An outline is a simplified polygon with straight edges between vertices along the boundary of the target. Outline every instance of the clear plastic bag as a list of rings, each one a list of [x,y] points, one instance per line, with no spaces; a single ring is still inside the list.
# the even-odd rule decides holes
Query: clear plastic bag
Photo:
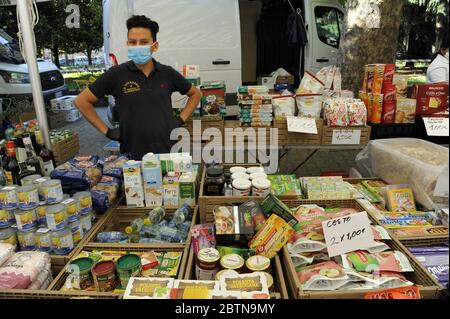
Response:
[[[408,138],[377,140],[371,141],[367,147],[357,155],[356,160],[359,171],[365,176],[378,177],[390,184],[408,184],[413,190],[416,201],[427,209],[432,209],[441,204],[448,204],[448,197],[438,197],[434,196],[434,192],[438,178],[444,171],[448,165],[449,157],[449,149],[423,140]]]

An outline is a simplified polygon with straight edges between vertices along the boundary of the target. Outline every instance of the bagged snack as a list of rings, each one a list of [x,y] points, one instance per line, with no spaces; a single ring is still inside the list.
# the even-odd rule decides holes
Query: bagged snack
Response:
[[[320,118],[321,113],[322,109],[322,96],[319,94],[309,94],[307,95],[297,95],[296,98],[297,107],[299,111],[299,116],[303,116],[316,118]]]
[[[294,116],[295,114],[295,99],[292,97],[281,97],[279,98],[274,98],[272,102],[273,106],[273,111],[276,117],[277,116]]]
[[[365,105],[362,101],[360,102],[352,102],[348,104],[349,126],[365,126],[367,123],[367,110]]]
[[[395,124],[411,123],[415,123],[416,105],[416,100],[414,99],[400,98],[398,100],[397,98],[396,108]]]
[[[327,77],[330,70],[331,68],[332,70],[333,66],[325,66],[327,67],[323,67],[319,72],[316,73],[317,80],[318,79],[323,83],[325,83],[327,81]],[[331,87],[332,86],[328,87],[331,88]]]
[[[297,95],[321,94],[322,94],[322,90],[324,89],[324,83],[317,78],[316,76],[311,73],[307,71],[306,71],[302,79],[298,90],[297,91]]]
[[[339,92],[341,97],[345,97],[342,95],[344,91],[342,91],[342,77],[341,73],[340,68],[336,68],[333,80],[333,91],[338,92]],[[347,95],[348,96],[352,98],[353,98],[353,92],[349,91],[345,91]],[[350,95],[351,92],[351,97]]]
[[[323,252],[315,252],[307,253],[309,252],[305,252],[300,254],[291,253],[291,258],[295,268],[302,267],[313,264],[313,263],[318,262],[330,261],[330,258],[327,253]]]
[[[346,269],[354,269],[359,272],[365,272],[369,273],[378,272],[413,272],[414,270],[406,256],[401,251],[392,251],[370,254],[369,252],[361,250],[339,256],[342,260],[342,266]]]
[[[314,290],[319,291],[323,290],[326,291],[335,290],[348,283],[350,279],[347,275],[342,267],[334,262],[330,261],[298,269],[297,271],[297,275],[302,286],[303,290]]]
[[[345,269],[346,274],[350,277],[351,283],[344,286],[339,289],[345,290],[350,289],[360,289],[358,288],[367,289],[391,288],[406,287],[415,285],[409,281],[401,274],[393,272],[368,273],[362,272],[356,272],[353,270]],[[360,287],[353,285],[351,284],[356,284]]]
[[[384,299],[382,300],[391,299],[421,299],[419,288],[415,286],[411,286],[413,287],[404,287],[392,289],[385,290],[380,292],[370,292],[365,294],[364,299]]]
[[[387,203],[388,210],[394,212],[415,212],[416,210],[415,201],[412,189],[406,188],[400,189],[387,189],[386,195]]]
[[[123,155],[119,156],[115,155],[110,155],[112,156],[107,156],[100,158],[98,162],[102,167],[103,171],[103,175],[114,177],[120,179],[122,179],[123,175],[123,168],[124,164],[128,161],[127,157]]]
[[[328,126],[348,126],[349,124],[348,109],[347,104],[344,100],[340,99],[329,99],[324,102],[324,117],[326,122]]]

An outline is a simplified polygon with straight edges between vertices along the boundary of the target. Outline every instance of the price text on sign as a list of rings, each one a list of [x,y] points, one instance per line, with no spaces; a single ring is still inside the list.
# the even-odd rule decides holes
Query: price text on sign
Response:
[[[359,250],[368,248],[374,244],[374,238],[369,218],[366,212],[360,213],[326,221],[322,223],[329,256],[332,257]]]
[[[313,118],[300,117],[288,116],[287,119],[288,132],[293,132],[311,134],[318,134],[317,124],[315,119]]]
[[[332,144],[335,145],[359,145],[361,140],[361,130],[333,130]]]
[[[426,117],[424,118],[423,118],[427,132],[428,136],[449,136],[449,118],[434,118]]]

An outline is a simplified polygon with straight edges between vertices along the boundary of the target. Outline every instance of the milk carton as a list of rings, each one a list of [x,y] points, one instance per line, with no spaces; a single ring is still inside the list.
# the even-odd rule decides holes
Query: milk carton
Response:
[[[159,157],[161,164],[161,169],[163,174],[167,174],[169,172],[176,172],[181,173],[188,172],[192,172],[192,156],[188,153],[171,153],[167,154],[160,154]]]
[[[142,165],[144,185],[145,201],[146,207],[159,207],[163,205],[163,187],[161,169],[160,163],[158,157],[154,153],[149,153],[144,156],[142,161]]]
[[[179,183],[180,173],[178,172],[170,172],[164,177],[163,181],[164,199],[164,207],[170,209],[176,209],[180,206],[178,206],[179,202]]]
[[[144,207],[144,193],[142,173],[142,163],[138,161],[133,161],[133,160],[125,163],[123,167],[124,179],[124,187],[126,196],[127,206],[130,207]]]
[[[183,204],[187,204],[191,207],[194,207],[196,203],[196,180],[197,174],[194,172],[189,172],[185,173],[182,173],[182,174],[179,181],[179,204],[180,208]]]

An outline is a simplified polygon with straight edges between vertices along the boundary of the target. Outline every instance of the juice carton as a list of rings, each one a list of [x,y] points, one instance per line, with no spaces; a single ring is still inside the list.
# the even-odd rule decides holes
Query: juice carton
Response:
[[[145,199],[146,207],[158,207],[163,205],[163,187],[161,170],[161,166],[158,158],[154,153],[150,153],[143,156],[142,166],[144,183],[144,187]]]
[[[125,163],[123,167],[124,183],[127,205],[129,207],[144,207],[144,193],[142,173],[142,163],[138,161],[133,161],[133,160]]]
[[[192,156],[188,153],[171,153],[167,154],[160,154],[159,156],[161,167],[162,174],[164,175],[171,171],[180,173],[191,172],[193,171]]]
[[[193,172],[190,172],[186,173],[182,173],[182,174],[179,181],[179,204],[180,208],[183,204],[187,204],[191,207],[194,207],[196,203],[196,180],[197,174]]]
[[[178,172],[170,172],[164,177],[163,181],[164,199],[164,207],[166,208],[173,209],[177,209],[179,204],[179,179],[181,174]]]

